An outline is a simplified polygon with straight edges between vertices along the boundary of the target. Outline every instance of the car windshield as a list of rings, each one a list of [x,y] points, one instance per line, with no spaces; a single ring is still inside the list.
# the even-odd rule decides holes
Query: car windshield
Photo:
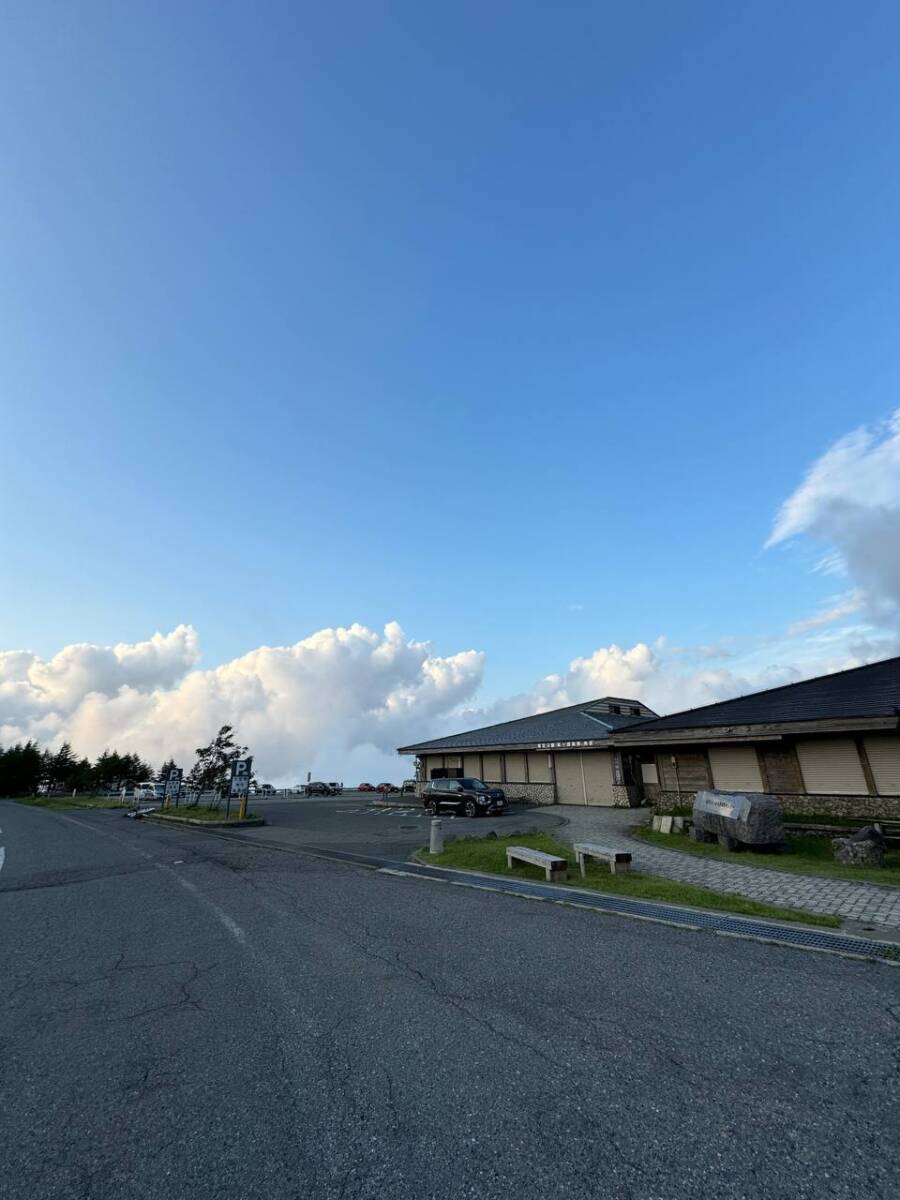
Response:
[[[488,790],[485,784],[481,780],[471,779],[463,779],[459,781],[463,788],[467,790],[473,790],[477,791]]]

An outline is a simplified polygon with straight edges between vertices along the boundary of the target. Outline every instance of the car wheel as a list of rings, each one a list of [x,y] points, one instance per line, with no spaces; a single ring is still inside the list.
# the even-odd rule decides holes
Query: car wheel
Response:
[[[427,805],[427,810],[429,814],[433,817],[439,816],[439,806],[437,802],[432,800]]]
[[[475,801],[470,799],[465,802],[463,810],[466,817],[473,818],[477,816],[478,810]]]

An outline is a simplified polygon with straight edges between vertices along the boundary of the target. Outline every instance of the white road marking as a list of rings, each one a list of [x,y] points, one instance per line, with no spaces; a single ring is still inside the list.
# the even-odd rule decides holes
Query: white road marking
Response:
[[[185,879],[164,864],[154,863],[156,867],[171,875],[181,886],[194,895],[196,899],[211,911],[231,935],[242,945],[247,945],[247,936],[245,932],[228,914],[191,882]]]
[[[186,890],[192,893],[196,899],[211,911],[228,931],[243,946],[247,941],[247,935],[235,921],[216,904],[202,893],[199,889],[167,865],[157,862],[150,853],[138,848],[131,843],[106,830],[101,830],[80,820],[56,813],[58,818],[76,825],[100,836],[108,838],[125,847],[129,852],[134,853],[145,859],[158,869],[165,872],[173,878]]]
[[[0,869],[1,871],[5,861],[5,848],[0,845]]]

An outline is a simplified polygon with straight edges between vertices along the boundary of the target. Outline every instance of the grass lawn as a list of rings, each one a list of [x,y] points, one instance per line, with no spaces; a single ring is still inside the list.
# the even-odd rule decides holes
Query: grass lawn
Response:
[[[872,883],[900,886],[900,849],[889,849],[885,855],[885,867],[881,869],[847,866],[833,862],[831,836],[807,835],[794,835],[788,840],[793,851],[782,854],[726,851],[720,849],[716,843],[695,843],[684,833],[663,834],[641,826],[635,833],[643,840],[667,849],[683,851],[722,861],[753,867],[764,867],[786,872],[835,877]]]
[[[238,820],[239,806],[233,803],[227,818],[224,802],[221,807],[217,808],[183,805],[160,810],[160,817],[179,817],[199,821],[216,821],[223,822],[227,820],[234,821]],[[244,819],[255,819],[256,815],[248,810]]]
[[[501,838],[469,838],[446,843],[444,853],[435,857],[423,850],[417,853],[416,858],[426,864],[479,871],[503,876],[544,881],[544,871],[527,865],[517,865],[511,870],[507,869],[505,850],[508,845],[522,845],[566,858],[570,864],[570,883],[562,886],[576,887],[675,904],[725,911],[742,915],[836,927],[841,923],[839,918],[785,908],[633,871],[612,875],[606,865],[593,862],[588,865],[586,880],[581,880],[574,858],[574,853],[545,834],[530,834]]]
[[[96,808],[109,809],[133,807],[130,800],[123,802],[119,796],[110,797],[105,795],[91,796],[86,795],[74,797],[58,796],[53,797],[35,796],[17,797],[16,802],[25,805],[63,811],[73,809]]]

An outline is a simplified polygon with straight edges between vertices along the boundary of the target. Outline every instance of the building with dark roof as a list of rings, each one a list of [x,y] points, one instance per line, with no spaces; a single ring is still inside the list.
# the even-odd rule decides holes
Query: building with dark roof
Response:
[[[900,817],[900,658],[894,658],[661,717],[634,722],[611,735],[610,743],[630,764],[629,771],[641,783],[645,798],[665,811],[691,804],[695,791],[710,788],[728,791],[765,792],[777,795],[785,812]]]
[[[649,802],[666,811],[690,805],[697,790],[708,789],[776,794],[785,812],[900,817],[900,657],[660,717],[637,700],[609,697],[400,748],[400,754],[416,754],[418,782],[446,776],[472,776],[503,785],[509,794],[540,803],[630,805]]]
[[[417,780],[421,785],[434,778],[473,777],[503,786],[509,796],[531,800],[536,803],[627,804],[629,800],[622,778],[616,779],[614,757],[607,743],[611,733],[645,717],[656,717],[653,711],[636,699],[606,697],[400,748],[399,753],[417,755]],[[632,787],[632,802],[640,802]]]

